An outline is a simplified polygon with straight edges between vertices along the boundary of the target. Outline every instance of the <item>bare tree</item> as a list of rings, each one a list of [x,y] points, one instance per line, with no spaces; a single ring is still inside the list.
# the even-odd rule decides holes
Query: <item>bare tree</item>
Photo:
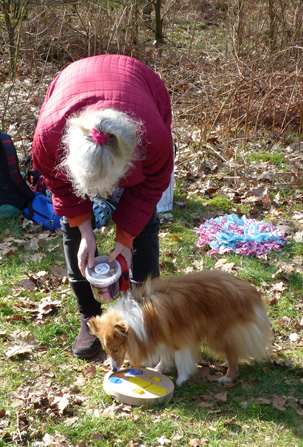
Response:
[[[30,0],[0,0],[0,5],[4,18],[4,22],[6,29],[8,40],[10,63],[10,73],[14,75],[16,70],[16,62],[20,44],[21,30],[22,24],[27,12],[27,8]]]
[[[160,43],[164,42],[163,25],[163,21],[165,17],[173,7],[178,1],[178,0],[173,1],[170,5],[168,5],[166,9],[162,15],[161,14],[162,0],[152,0],[154,1],[147,2],[144,8],[148,8],[146,7],[151,4],[154,6],[155,14],[155,40]]]

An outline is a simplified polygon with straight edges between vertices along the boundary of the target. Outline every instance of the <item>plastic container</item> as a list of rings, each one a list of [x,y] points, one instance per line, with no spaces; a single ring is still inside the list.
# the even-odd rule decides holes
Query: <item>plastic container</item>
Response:
[[[114,300],[118,297],[120,290],[119,281],[122,271],[120,263],[116,260],[112,262],[108,262],[108,256],[100,256],[95,258],[95,264],[93,268],[86,267],[86,279],[90,282],[92,290],[94,294],[94,298],[101,303],[106,303],[110,302]]]

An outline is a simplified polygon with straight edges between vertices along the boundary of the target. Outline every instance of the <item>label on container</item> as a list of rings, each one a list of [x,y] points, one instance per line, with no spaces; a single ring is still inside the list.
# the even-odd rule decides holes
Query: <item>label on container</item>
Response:
[[[95,266],[95,272],[100,275],[105,275],[109,272],[110,268],[109,264],[105,263],[102,263]]]

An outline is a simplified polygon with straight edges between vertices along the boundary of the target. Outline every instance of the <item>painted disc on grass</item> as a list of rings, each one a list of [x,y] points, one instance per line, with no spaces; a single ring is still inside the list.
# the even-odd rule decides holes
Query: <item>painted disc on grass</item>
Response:
[[[147,368],[142,368],[138,369],[123,369],[117,372],[108,372],[105,376],[103,386],[105,392],[115,397],[122,402],[131,405],[137,405],[139,406],[148,403],[154,404],[158,403],[167,402],[172,399],[174,391],[174,385],[170,378],[151,369]]]

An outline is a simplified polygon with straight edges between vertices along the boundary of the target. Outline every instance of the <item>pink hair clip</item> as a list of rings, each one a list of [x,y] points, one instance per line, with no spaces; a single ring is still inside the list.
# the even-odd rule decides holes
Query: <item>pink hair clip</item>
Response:
[[[105,134],[95,129],[92,129],[92,138],[94,142],[101,145],[107,143],[108,139],[109,139],[109,135],[107,134]]]

